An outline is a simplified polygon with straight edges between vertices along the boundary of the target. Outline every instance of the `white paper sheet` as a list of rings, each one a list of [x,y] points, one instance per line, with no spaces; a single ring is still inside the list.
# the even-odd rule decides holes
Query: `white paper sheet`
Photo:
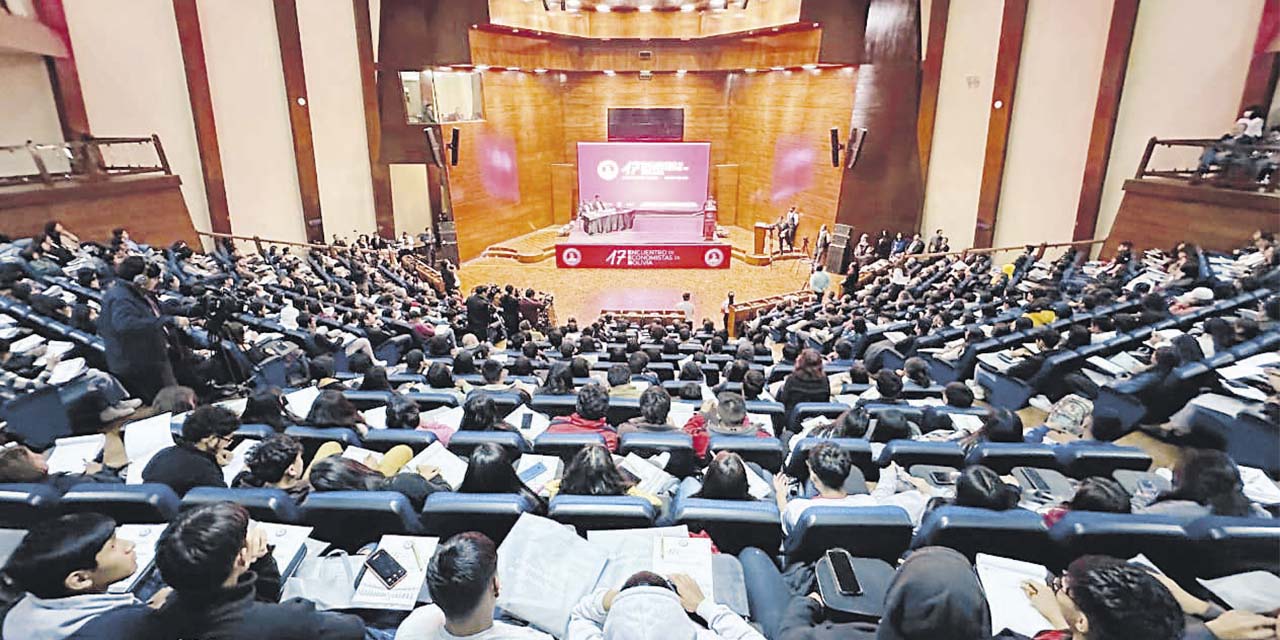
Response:
[[[172,413],[165,413],[129,423],[124,426],[124,445],[128,459],[132,462],[143,456],[173,445],[174,441],[171,429]]]
[[[253,521],[251,526],[263,530],[266,536],[268,544],[274,547],[272,554],[282,578],[288,578],[295,564],[295,560],[301,561],[300,553],[305,555],[306,543],[314,527]]]
[[[420,415],[420,422],[423,424],[434,422],[444,425],[455,431],[459,429],[465,410],[461,407],[447,407],[441,406]]]
[[[259,440],[245,439],[238,444],[235,448],[231,450],[231,459],[228,464],[222,467],[222,471],[225,483],[230,486],[237,475],[244,470],[246,465],[245,458],[249,450],[250,450],[259,444]]]
[[[456,490],[461,485],[466,473],[468,462],[447,450],[445,446],[439,442],[434,442],[407,463],[403,469],[416,473],[420,465],[426,464],[437,467],[441,470],[441,477],[452,487]]]
[[[563,472],[564,463],[562,459],[556,456],[532,454],[525,453],[513,464],[517,474],[529,489],[535,493],[541,494],[547,483],[559,478]],[[540,470],[535,474],[533,473],[540,465]]]
[[[55,439],[55,445],[47,460],[49,474],[59,473],[80,474],[84,473],[87,462],[93,460],[102,452],[105,442],[105,436],[101,434],[93,434],[81,436]]]
[[[242,415],[247,405],[248,398],[237,398],[220,401],[213,404],[226,409],[238,416]]]
[[[1273,481],[1260,469],[1244,466],[1238,467],[1244,485],[1243,490],[1246,497],[1255,502],[1266,505],[1280,504],[1280,487]]]
[[[410,611],[415,607],[418,595],[426,579],[426,567],[432,556],[438,543],[438,538],[432,537],[393,535],[383,535],[377,549],[387,551],[406,571],[405,577],[388,590],[373,572],[366,569],[361,576],[352,600],[352,607]]]
[[[1196,579],[1199,583],[1218,596],[1232,608],[1258,613],[1272,612],[1280,608],[1280,577],[1265,571],[1251,571],[1243,573],[1210,580]]]
[[[361,414],[364,418],[367,426],[373,429],[382,429],[386,428],[386,416],[387,406],[383,405],[362,411]]]
[[[304,417],[309,414],[311,407],[315,400],[320,394],[321,390],[317,387],[310,387],[298,390],[285,395],[285,399],[288,409],[294,414],[300,417]]]
[[[677,478],[651,462],[634,453],[629,453],[622,460],[619,466],[638,478],[639,482],[637,486],[638,490],[657,496],[672,489],[678,482]]]
[[[133,542],[137,568],[134,573],[124,580],[114,583],[108,587],[108,593],[119,594],[131,592],[149,572],[153,565],[156,545],[161,534],[166,528],[166,524],[151,524],[139,525],[120,525],[115,530],[117,539]]]
[[[533,410],[526,405],[521,404],[504,418],[503,422],[517,430],[525,440],[531,443],[549,427],[550,418],[546,415]],[[523,415],[531,415],[529,429],[522,429]]]
[[[654,540],[660,537],[669,536],[688,539],[688,530],[685,525],[671,527],[656,527],[648,529],[632,529],[587,531],[587,541],[598,546],[608,554],[608,561],[597,584],[597,588],[620,588],[624,582],[637,572],[654,570]]]
[[[498,575],[502,589],[496,605],[505,611],[557,637],[564,637],[571,608],[595,588],[608,560],[607,552],[576,535],[573,530],[549,519],[526,513],[521,515],[498,550]]]
[[[376,467],[382,460],[385,454],[353,445],[346,447],[341,457],[353,460],[372,468]]]
[[[22,354],[35,349],[45,343],[45,338],[37,334],[32,334],[15,342],[11,343],[10,348],[11,353]]]
[[[653,571],[668,578],[676,574],[685,574],[691,576],[704,594],[714,594],[713,581],[711,540],[707,538],[692,538],[660,537],[653,540]]]
[[[1021,587],[1022,583],[1029,580],[1045,583],[1048,570],[1043,566],[1011,559],[979,553],[976,557],[975,566],[990,606],[993,631],[1007,629],[1030,636],[1050,627],[1049,621],[1035,609]]]

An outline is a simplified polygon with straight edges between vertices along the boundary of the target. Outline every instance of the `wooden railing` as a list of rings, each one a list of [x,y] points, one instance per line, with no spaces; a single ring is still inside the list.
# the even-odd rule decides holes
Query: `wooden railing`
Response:
[[[1280,159],[1280,144],[1247,144],[1227,143],[1214,139],[1159,139],[1152,137],[1148,142],[1135,176],[1139,180],[1149,177],[1155,177],[1187,181],[1193,184],[1202,181],[1217,186],[1273,192],[1280,188],[1280,170],[1273,170],[1265,183],[1258,183],[1259,174],[1266,162]],[[1161,148],[1173,149],[1178,148],[1196,149],[1197,166],[1186,168],[1150,169],[1154,154]],[[1229,156],[1201,171],[1200,159],[1206,150],[1214,148],[1228,152]]]
[[[599,314],[599,319],[603,320],[607,315],[615,321],[622,320],[644,325],[656,322],[665,325],[675,322],[686,320],[685,314],[681,311],[672,309],[602,309]]]
[[[89,138],[82,141],[47,143],[29,142],[23,145],[0,146],[0,186],[35,184],[51,185],[72,180],[101,180],[119,176],[155,173],[173,175],[158,135],[148,137]]]

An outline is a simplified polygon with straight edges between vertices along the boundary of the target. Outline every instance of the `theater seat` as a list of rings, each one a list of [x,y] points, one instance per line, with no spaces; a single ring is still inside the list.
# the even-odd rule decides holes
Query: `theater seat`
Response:
[[[664,453],[669,453],[670,457],[666,467],[667,472],[680,477],[686,477],[693,474],[697,466],[697,460],[693,447],[691,436],[680,431],[674,431],[667,433],[653,433],[641,432],[624,434],[620,440],[619,453],[624,456],[633,453],[645,458]]]
[[[1190,556],[1192,545],[1184,526],[1189,520],[1174,517],[1139,514],[1120,514],[1074,511],[1068,513],[1049,530],[1049,537],[1063,555],[1054,568],[1063,568],[1072,560],[1082,555],[1095,554],[1127,559],[1142,553],[1167,572],[1185,574],[1187,563],[1193,560]]]
[[[851,455],[854,466],[861,470],[865,480],[877,480],[879,476],[879,467],[873,460],[872,453],[869,441],[863,439],[843,438],[819,438],[808,437],[793,441],[791,458],[787,468],[787,474],[803,482],[808,479],[807,455],[813,447],[822,442],[832,442]]]
[[[323,428],[307,426],[292,426],[285,429],[285,434],[294,437],[302,444],[304,460],[309,464],[319,447],[325,442],[336,441],[344,447],[349,446],[361,446],[361,440],[358,434],[354,429],[346,428]]]
[[[786,426],[786,407],[781,403],[771,401],[755,400],[745,401],[747,413],[751,414],[767,416],[771,419],[773,426],[773,431],[775,435],[780,435]]]
[[[449,439],[448,450],[463,458],[468,458],[473,450],[481,444],[490,443],[500,445],[506,452],[509,460],[514,461],[529,449],[524,437],[517,433],[502,431],[457,431]]]
[[[391,392],[385,391],[346,390],[342,394],[359,410],[365,410],[385,405],[389,402]]]
[[[53,445],[55,439],[74,435],[72,424],[56,387],[46,386],[21,395],[5,403],[0,411],[0,418],[7,422],[6,430],[21,437],[24,444],[37,451],[42,451]]]
[[[614,398],[610,397],[608,411],[606,417],[609,425],[617,426],[641,415],[638,398]]]
[[[475,531],[485,534],[497,544],[501,543],[522,513],[534,511],[534,505],[527,497],[519,494],[466,494],[446,492],[437,492],[428,497],[422,513],[422,522],[428,535],[438,536],[442,540],[463,531]]]
[[[269,425],[263,424],[241,424],[232,435],[237,438],[259,440],[263,440],[277,433],[274,428]]]
[[[484,392],[494,401],[497,413],[501,417],[506,415],[525,402],[524,396],[517,392]],[[450,406],[459,406],[456,404]]]
[[[794,433],[798,433],[804,420],[816,416],[824,416],[834,419],[851,408],[846,404],[832,402],[802,402],[795,404],[787,415],[786,424],[788,430]]]
[[[1235,517],[1209,516],[1192,521],[1185,528],[1192,541],[1195,552],[1191,555],[1195,561],[1195,576],[1205,578],[1213,578],[1256,570],[1280,573],[1280,520],[1254,517]]]
[[[958,444],[953,442],[937,442],[906,440],[895,440],[886,444],[877,461],[882,468],[892,462],[905,469],[918,464],[958,468],[964,466],[964,452]]]
[[[605,438],[599,433],[543,433],[536,438],[533,444],[533,450],[535,454],[546,455],[559,457],[567,463],[583,448],[590,445],[605,445]]]
[[[1138,448],[1112,445],[1086,445],[1069,444],[1054,447],[1054,452],[1058,462],[1058,468],[1068,476],[1079,479],[1096,476],[1109,477],[1117,470],[1147,471],[1152,466],[1152,460],[1149,454]]]
[[[714,454],[723,451],[730,451],[738,454],[746,461],[755,463],[772,473],[776,473],[781,470],[786,456],[786,451],[781,441],[776,438],[762,438],[751,435],[710,435],[710,451]]]
[[[147,524],[167,522],[177,514],[179,509],[179,498],[168,485],[147,483],[137,485],[97,484],[86,483],[75,486],[63,495],[60,502],[60,508],[65,513],[95,512],[110,516],[119,524]]]
[[[965,460],[966,465],[980,464],[989,467],[1002,475],[1007,475],[1015,467],[1023,466],[1027,467],[1057,469],[1057,460],[1053,447],[1047,445],[1018,443],[982,442],[973,447],[968,453]]]
[[[409,446],[415,454],[421,451],[437,441],[437,437],[433,432],[411,429],[400,429],[396,428],[376,429],[371,428],[362,439],[362,447],[376,451],[385,452],[395,446],[402,444]]]
[[[0,527],[24,529],[39,521],[56,516],[60,497],[54,488],[41,484],[9,483],[0,485]]]
[[[590,530],[638,528],[652,527],[657,514],[655,507],[648,501],[642,498],[627,496],[597,496],[559,495],[551,500],[548,516],[558,522],[574,526],[581,536]]]
[[[577,399],[576,395],[539,395],[533,396],[529,404],[530,408],[536,411],[552,417],[567,416],[575,412]]]
[[[786,564],[815,561],[826,550],[843,547],[856,557],[880,558],[894,565],[899,556],[910,547],[913,525],[907,511],[896,506],[858,507],[837,507],[819,506],[806,509],[785,539],[783,549]]]
[[[782,537],[779,513],[775,503],[762,501],[715,500],[692,498],[685,498],[672,506],[672,519],[678,524],[687,525],[691,531],[703,531],[707,533],[721,552],[736,555],[745,547],[756,547],[772,555],[780,548]]]
[[[414,401],[419,407],[420,411],[428,411],[442,406],[449,407],[455,407],[460,405],[456,396],[450,393],[442,392],[418,392],[414,393],[405,394],[406,398]]]
[[[1052,562],[1056,557],[1048,540],[1048,530],[1041,515],[1025,509],[1014,509],[1002,512],[970,507],[942,506],[931,511],[926,515],[911,544],[912,549],[928,546],[946,546],[964,554],[971,560],[979,553],[1004,556],[1041,564]]]
[[[302,523],[314,527],[312,537],[329,542],[350,552],[367,543],[376,541],[386,534],[400,534],[419,535],[424,531],[418,514],[406,496],[394,491],[335,491],[331,492],[312,492],[301,506]]]
[[[259,521],[292,524],[301,523],[301,511],[295,500],[282,490],[274,488],[237,488],[197,487],[189,491],[181,500],[182,509],[192,506],[228,501],[242,505],[249,511],[252,518]]]

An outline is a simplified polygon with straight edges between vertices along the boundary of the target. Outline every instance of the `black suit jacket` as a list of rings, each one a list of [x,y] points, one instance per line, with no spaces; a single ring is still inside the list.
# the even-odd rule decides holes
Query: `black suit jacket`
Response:
[[[158,314],[143,296],[147,295],[131,284],[118,280],[103,296],[98,324],[99,334],[104,340],[108,368],[114,372],[126,372],[141,371],[167,362],[167,342],[164,327],[171,317]]]

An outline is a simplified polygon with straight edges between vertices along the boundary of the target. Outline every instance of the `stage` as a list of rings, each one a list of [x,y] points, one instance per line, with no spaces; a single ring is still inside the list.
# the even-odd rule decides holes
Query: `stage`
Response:
[[[732,249],[728,243],[716,240],[704,241],[703,232],[704,215],[700,212],[695,214],[636,212],[632,228],[593,235],[586,233],[576,221],[570,235],[556,243],[556,264],[562,268],[689,268],[728,269]]]

